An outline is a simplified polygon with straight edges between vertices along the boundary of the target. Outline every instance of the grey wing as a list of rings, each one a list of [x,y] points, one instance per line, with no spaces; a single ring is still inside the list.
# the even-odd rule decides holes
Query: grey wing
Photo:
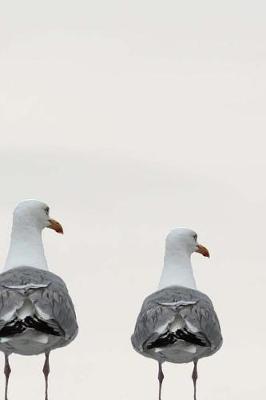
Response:
[[[63,332],[65,339],[69,341],[74,339],[78,332],[78,327],[74,307],[65,285],[57,282],[51,282],[44,288],[32,292],[29,296],[34,305],[40,319],[46,321],[50,326],[55,328],[58,327]]]
[[[6,324],[6,323],[13,319],[16,313],[17,309],[21,308],[23,304],[24,300],[23,296],[19,293],[9,289],[2,286],[0,286],[0,331]]]
[[[221,336],[219,323],[211,302],[208,297],[197,291],[181,288],[174,288],[160,291],[147,298],[144,302],[136,324],[132,340],[133,347],[139,352],[148,352],[151,348],[164,347],[173,344],[178,340],[182,340],[190,344],[207,347],[213,352],[217,351],[221,344]]]
[[[218,318],[214,309],[212,303],[209,299],[200,299],[194,305],[189,308],[185,307],[180,310],[180,315],[185,320],[186,326],[188,330],[196,335],[203,335],[206,339],[211,352],[212,353],[216,352],[220,348],[222,344],[222,338],[220,326]]]
[[[172,310],[161,306],[156,303],[145,305],[145,301],[136,322],[134,333],[131,338],[132,344],[135,350],[141,353],[145,352],[148,348],[150,343],[152,343],[158,339],[167,329],[170,324],[174,321],[175,315]]]
[[[23,305],[27,297],[33,303],[38,318],[37,323],[41,329],[45,329],[43,322],[48,326],[48,331],[53,332],[64,337],[67,342],[73,340],[77,333],[78,329],[74,307],[65,284],[61,278],[49,271],[42,270],[31,267],[19,267],[3,272],[0,276],[0,329],[17,316],[17,312]]]

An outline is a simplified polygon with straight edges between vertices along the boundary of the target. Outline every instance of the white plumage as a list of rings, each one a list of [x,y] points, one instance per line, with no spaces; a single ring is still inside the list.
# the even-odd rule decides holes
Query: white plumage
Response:
[[[45,227],[53,229],[59,233],[63,233],[62,225],[49,217],[49,207],[44,203],[34,200],[27,200],[18,204],[14,212],[10,246],[3,273],[0,276],[0,349],[5,355],[5,372],[6,378],[5,399],[7,400],[8,383],[10,372],[9,355],[13,353],[24,355],[33,355],[45,353],[45,362],[43,370],[46,384],[45,395],[47,400],[47,394],[49,367],[49,355],[51,350],[64,346],[71,342],[77,334],[78,328],[74,308],[64,281],[58,276],[48,271],[47,261],[45,257],[42,239],[42,231]]]

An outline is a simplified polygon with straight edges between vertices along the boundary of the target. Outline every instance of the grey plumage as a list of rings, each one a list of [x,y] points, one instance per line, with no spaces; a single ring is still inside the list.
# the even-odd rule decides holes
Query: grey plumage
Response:
[[[77,334],[78,328],[74,307],[65,284],[61,278],[50,271],[42,270],[30,267],[18,267],[0,274],[0,335],[3,328],[16,317],[17,313],[27,300],[31,303],[39,320],[45,322],[49,327],[57,329],[59,333],[58,336],[48,335],[53,339],[41,344],[35,348],[29,342],[30,353],[26,346],[22,347],[18,352],[12,340],[2,340],[0,336],[0,350],[8,354],[15,352],[22,354],[24,349],[24,354],[36,354],[49,351],[55,348],[64,346],[71,342]]]
[[[6,379],[5,390],[5,400],[7,400],[8,384],[11,371],[9,360],[9,355],[13,353],[24,355],[35,355],[45,353],[43,372],[45,379],[45,400],[48,400],[48,377],[50,370],[49,358],[51,350],[64,346],[71,342],[77,334],[78,328],[74,308],[65,284],[61,278],[49,271],[43,247],[42,232],[45,227],[63,235],[63,226],[54,219],[50,218],[48,205],[37,200],[31,199],[20,202],[16,207],[13,214],[13,220],[10,244],[8,253],[4,268],[5,272],[0,275],[0,349],[5,355],[5,366],[4,371]]]
[[[131,338],[134,349],[141,355],[155,359],[158,363],[159,400],[161,400],[162,384],[164,377],[162,366],[163,362],[180,363],[193,363],[192,379],[194,390],[194,400],[197,398],[198,359],[209,356],[215,353],[222,346],[222,337],[219,322],[211,301],[207,295],[197,290],[191,262],[191,255],[195,252],[209,258],[209,250],[198,242],[198,237],[195,231],[185,228],[176,228],[169,232],[166,238],[164,264],[159,285],[159,290],[147,297],[144,301],[136,323],[134,332]]]
[[[190,362],[215,353],[222,346],[222,339],[219,322],[210,299],[204,294],[197,290],[192,289],[179,286],[172,286],[158,291],[152,294],[145,299],[136,323],[135,329],[131,339],[134,349],[141,354],[147,357],[150,357],[160,362],[169,361],[175,363],[183,363]],[[157,347],[155,342],[160,343],[160,338],[164,338],[163,345]],[[167,335],[173,339],[171,343],[167,344]],[[179,337],[174,332],[180,331]]]

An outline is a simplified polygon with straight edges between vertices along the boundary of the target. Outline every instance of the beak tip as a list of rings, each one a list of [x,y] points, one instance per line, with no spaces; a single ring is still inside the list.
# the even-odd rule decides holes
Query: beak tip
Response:
[[[210,254],[207,248],[199,244],[198,244],[196,252],[200,253],[201,254],[205,257],[206,257],[210,258]]]
[[[64,233],[63,228],[59,222],[55,220],[51,219],[49,220],[50,224],[48,227],[48,228],[52,229],[57,233],[62,234]]]
[[[63,234],[64,234],[64,233],[63,229],[61,225],[60,225],[55,229],[56,233]]]

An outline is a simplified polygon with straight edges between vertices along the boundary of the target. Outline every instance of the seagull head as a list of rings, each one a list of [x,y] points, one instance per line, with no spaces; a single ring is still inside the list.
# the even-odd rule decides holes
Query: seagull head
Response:
[[[166,238],[166,247],[170,252],[181,251],[186,253],[190,255],[194,252],[199,253],[206,257],[210,257],[208,249],[202,245],[198,243],[198,239],[197,234],[195,231],[185,228],[176,228],[169,232]]]
[[[49,216],[49,206],[41,201],[30,199],[19,202],[14,211],[14,220],[17,224],[24,225],[26,229],[26,227],[33,227],[41,230],[45,228],[49,228],[54,230],[58,233],[63,234],[63,229],[60,223]]]

